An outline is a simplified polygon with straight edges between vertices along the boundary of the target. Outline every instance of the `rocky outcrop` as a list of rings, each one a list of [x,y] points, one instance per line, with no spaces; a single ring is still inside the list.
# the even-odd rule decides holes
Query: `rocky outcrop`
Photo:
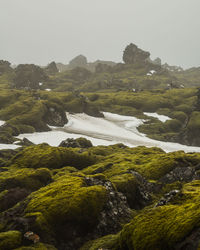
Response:
[[[85,138],[81,137],[77,139],[69,138],[68,138],[60,143],[59,147],[65,147],[69,148],[67,147],[76,148],[88,148],[93,146],[91,142],[92,141],[90,141]]]
[[[123,62],[124,60],[125,64],[129,64],[142,63],[146,62],[150,55],[150,53],[143,50],[137,47],[135,44],[132,43],[128,45],[125,49],[123,55]]]
[[[68,121],[66,115],[66,114],[64,110],[53,107],[49,107],[47,112],[45,116],[45,121],[48,125],[53,126],[63,127]]]
[[[72,68],[81,67],[85,67],[87,64],[87,58],[84,56],[82,55],[78,55],[80,56],[77,56],[69,62],[69,67]]]
[[[189,182],[191,181],[200,179],[200,174],[197,169],[197,172],[196,169],[191,167],[176,167],[176,168],[164,176],[160,179],[161,182],[167,184],[172,183],[177,181],[184,182]]]
[[[15,142],[16,145],[27,146],[31,146],[35,144],[29,140],[28,139],[24,137],[22,140],[18,141]]]

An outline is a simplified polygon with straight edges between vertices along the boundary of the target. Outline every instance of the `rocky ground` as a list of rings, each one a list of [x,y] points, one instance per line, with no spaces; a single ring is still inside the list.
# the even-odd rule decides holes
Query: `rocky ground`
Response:
[[[75,140],[66,140],[58,147],[52,147],[47,144],[25,146],[15,150],[0,150],[0,249],[10,250],[49,249],[67,250],[124,249],[199,249],[200,233],[200,200],[199,196],[200,184],[200,153],[186,153],[182,151],[167,153],[158,148],[148,148],[144,147],[130,148],[121,144],[93,147],[89,141],[83,138]]]

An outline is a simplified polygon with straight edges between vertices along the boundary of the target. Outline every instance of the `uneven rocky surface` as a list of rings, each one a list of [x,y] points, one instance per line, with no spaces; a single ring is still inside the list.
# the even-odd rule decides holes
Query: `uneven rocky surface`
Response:
[[[198,249],[200,238],[200,208],[199,194],[200,186],[199,175],[200,153],[185,153],[181,151],[166,154],[162,149],[141,147],[130,148],[121,144],[85,148],[75,147],[52,147],[46,144],[28,146],[17,150],[0,150],[0,156],[4,164],[0,168],[0,249],[21,249],[78,250],[111,249],[115,250],[140,249],[163,249],[163,245],[168,249]]]

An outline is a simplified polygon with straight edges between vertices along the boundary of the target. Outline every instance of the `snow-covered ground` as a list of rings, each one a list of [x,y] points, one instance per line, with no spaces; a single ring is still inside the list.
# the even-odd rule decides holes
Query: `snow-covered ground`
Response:
[[[5,149],[15,149],[19,147],[19,146],[12,144],[0,144],[0,150]]]
[[[137,127],[143,123],[143,121],[134,117],[128,116],[124,116],[106,112],[104,112],[105,118],[98,118],[87,115],[83,113],[79,114],[74,114],[66,113],[69,121],[64,127],[60,128],[56,127],[52,127],[52,131],[48,132],[35,133],[31,134],[22,134],[17,137],[21,139],[25,137],[31,141],[37,144],[45,142],[53,146],[58,146],[61,141],[69,138],[73,138],[84,137],[90,140],[95,145],[109,145],[117,143],[122,143],[128,146],[134,147],[136,146],[159,147],[168,152],[180,150],[184,150],[186,152],[200,152],[200,147],[191,147],[183,145],[177,143],[165,142],[154,140],[147,137],[143,134],[138,131]],[[158,114],[157,116],[158,118],[163,119]]]
[[[0,126],[4,125],[5,123],[5,121],[0,120]]]
[[[163,115],[158,115],[160,114],[154,113],[145,112],[143,113],[147,116],[154,117],[161,121],[162,122],[164,122],[168,120],[171,120],[171,118],[167,116]]]

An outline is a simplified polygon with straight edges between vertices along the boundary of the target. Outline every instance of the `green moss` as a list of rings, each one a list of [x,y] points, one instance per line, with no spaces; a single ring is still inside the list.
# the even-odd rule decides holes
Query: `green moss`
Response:
[[[192,232],[193,229],[200,226],[200,207],[199,198],[200,182],[197,181],[190,184],[186,184],[183,189],[183,194],[185,198],[181,199],[181,203],[176,205],[168,205],[151,209],[142,213],[135,217],[133,221],[125,226],[124,227],[120,235],[120,243],[121,249],[147,249],[151,250],[160,249],[174,249],[174,246]]]
[[[138,190],[139,182],[133,174],[122,174],[120,175],[116,175],[110,178],[110,180],[116,187],[118,191],[123,193],[126,197],[129,205],[131,208],[135,207],[135,205],[139,202],[138,197]]]
[[[37,170],[24,168],[23,169],[9,168],[9,170],[1,173],[0,178],[0,190],[9,189],[18,187],[27,189],[28,190],[33,191],[38,189],[43,186],[48,184],[51,180],[51,174],[49,170],[44,168],[38,169]]]
[[[53,178],[54,180],[62,176],[70,173],[74,173],[78,171],[76,168],[72,167],[64,167],[60,169],[54,169],[51,171],[53,175]]]
[[[169,172],[176,167],[186,166],[193,165],[197,164],[200,158],[199,154],[186,154],[181,151],[170,153],[166,153],[160,149],[154,148],[136,147],[138,148],[127,148],[115,153],[105,157],[98,163],[94,165],[88,167],[82,170],[83,173],[88,174],[102,173],[109,179],[114,176],[119,176],[133,170],[138,172],[146,178],[150,180],[150,179],[157,180]]]
[[[22,240],[22,236],[21,232],[17,231],[6,231],[8,232],[4,232],[0,233],[0,249],[5,250],[10,250],[17,247],[21,245]]]
[[[54,231],[58,230],[58,232],[62,231],[62,226],[67,224],[73,227],[77,227],[81,230],[86,231],[90,229],[96,224],[99,214],[107,200],[107,193],[106,189],[102,186],[91,186],[87,187],[84,180],[84,177],[79,176],[73,175],[66,175],[59,178],[54,182],[43,188],[31,194],[28,198],[29,201],[25,210],[26,214],[31,214],[39,213],[39,218],[37,214],[36,225],[41,231],[40,225],[48,224]]]
[[[91,250],[108,249],[117,250],[119,249],[118,242],[118,235],[108,235],[103,237],[95,240],[90,241],[83,245],[80,249],[81,250]]]
[[[39,144],[41,145],[32,146],[28,147],[21,151],[15,156],[12,159],[10,164],[18,167],[37,168],[45,167],[46,168],[55,169],[60,168],[66,166],[73,166],[80,169],[92,164],[96,161],[96,157],[93,155],[86,152],[80,153],[76,153],[77,150],[69,149],[70,148],[57,147],[53,147],[49,146],[46,144]]]
[[[56,250],[58,249],[54,247],[54,246],[46,244],[40,243],[39,243],[32,245],[28,246],[24,246],[14,249],[15,250],[32,250],[36,249],[39,250]]]

